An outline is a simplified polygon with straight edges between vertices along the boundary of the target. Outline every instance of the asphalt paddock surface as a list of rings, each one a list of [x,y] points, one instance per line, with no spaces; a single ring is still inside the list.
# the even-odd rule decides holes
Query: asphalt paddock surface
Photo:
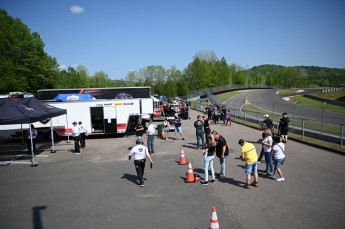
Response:
[[[259,164],[259,188],[251,187],[248,191],[241,186],[245,183],[244,164],[239,158],[240,147],[237,143],[239,138],[256,141],[261,136],[259,131],[235,123],[231,126],[212,125],[212,129],[216,130],[226,138],[229,144],[230,152],[227,163],[226,178],[208,186],[183,182],[186,176],[188,165],[178,165],[182,146],[188,161],[191,160],[194,172],[204,178],[201,150],[196,150],[195,130],[193,124],[198,113],[191,110],[191,120],[184,120],[182,125],[186,141],[178,135],[176,140],[166,141],[156,137],[153,169],[147,163],[145,171],[145,187],[138,186],[133,160],[128,161],[128,154],[130,147],[134,146],[135,136],[119,138],[103,138],[87,139],[86,146],[80,155],[73,155],[73,142],[61,141],[55,145],[56,153],[50,153],[49,146],[42,146],[40,154],[36,158],[40,165],[31,168],[28,164],[16,164],[0,167],[0,201],[2,208],[0,212],[0,228],[148,228],[209,228],[212,206],[216,207],[220,228],[343,228],[345,204],[345,184],[344,171],[345,157],[334,153],[291,141],[287,142],[287,159],[282,168],[286,181],[281,183],[268,178],[262,173],[265,169],[265,163]],[[218,157],[214,163],[216,172],[220,169]],[[256,145],[258,153],[262,146]],[[170,131],[170,137],[175,134]]]

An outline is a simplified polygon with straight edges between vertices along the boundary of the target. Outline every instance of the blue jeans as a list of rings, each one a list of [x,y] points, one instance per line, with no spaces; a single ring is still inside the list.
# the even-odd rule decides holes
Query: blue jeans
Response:
[[[211,173],[213,181],[215,178],[215,173],[213,164],[214,160],[214,156],[207,156],[205,161],[204,163],[205,177],[205,181],[208,181],[208,176],[209,168],[211,169]]]
[[[266,172],[270,174],[273,174],[274,169],[273,160],[271,152],[264,152],[265,159],[266,163]]]
[[[249,164],[245,164],[245,174],[247,175],[251,175],[253,172],[253,174],[257,173],[257,165],[258,165],[257,161]]]
[[[225,158],[218,158],[220,159],[220,163],[221,167],[220,176],[223,177],[221,176],[225,177],[226,165],[226,156],[223,157]]]
[[[149,135],[147,139],[147,141],[148,149],[149,153],[153,153],[154,151],[154,135]]]
[[[198,132],[200,133],[196,133],[197,143],[197,148],[201,147],[200,146],[200,138],[202,143],[202,148],[206,148],[205,147],[204,132]]]

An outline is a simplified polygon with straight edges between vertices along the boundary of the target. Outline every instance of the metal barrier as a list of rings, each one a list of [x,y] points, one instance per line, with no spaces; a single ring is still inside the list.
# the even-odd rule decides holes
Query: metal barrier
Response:
[[[340,150],[344,150],[343,149],[345,141],[344,136],[344,124],[338,124],[326,122],[322,122],[315,120],[309,120],[298,117],[293,114],[290,118],[289,132],[300,136],[303,140],[307,137],[339,145]],[[243,109],[241,110],[225,106],[225,108],[231,112],[233,121],[236,121],[253,124],[259,128],[261,124],[264,119],[264,114],[268,112],[260,111],[247,110]],[[208,104],[201,102],[191,102],[191,108],[199,111],[204,112]],[[279,121],[282,116],[271,112],[269,112],[272,120],[274,124],[275,130],[277,130]]]

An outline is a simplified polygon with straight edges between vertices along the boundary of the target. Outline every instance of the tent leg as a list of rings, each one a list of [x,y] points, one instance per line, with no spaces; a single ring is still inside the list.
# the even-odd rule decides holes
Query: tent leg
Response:
[[[31,161],[31,167],[35,167],[39,164],[35,163],[35,153],[33,149],[33,145],[32,134],[31,124],[29,124],[30,135],[31,147],[32,158]]]
[[[50,119],[51,129],[51,138],[52,144],[51,153],[56,153],[54,146],[54,136],[52,123],[52,119]]]
[[[68,118],[66,113],[66,126],[68,130]],[[69,133],[67,131],[67,143],[70,143],[69,137]]]

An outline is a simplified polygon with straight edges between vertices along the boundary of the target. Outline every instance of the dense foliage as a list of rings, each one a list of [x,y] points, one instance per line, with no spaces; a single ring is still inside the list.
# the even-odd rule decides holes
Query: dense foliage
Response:
[[[48,55],[44,50],[44,43],[37,32],[33,32],[19,19],[15,19],[8,15],[6,11],[0,9],[0,93],[7,93],[11,91],[22,91],[36,93],[38,89],[61,88],[119,87],[130,86],[151,86],[154,93],[165,95],[169,97],[187,95],[189,91],[218,86],[237,84],[252,86],[262,86],[269,85],[279,87],[294,87],[325,86],[337,86],[345,84],[345,69],[326,68],[302,66],[298,67],[287,67],[275,65],[263,65],[246,70],[235,64],[228,64],[224,57],[219,60],[213,51],[201,51],[196,53],[191,63],[182,71],[173,66],[168,69],[155,65],[144,67],[138,71],[131,71],[121,80],[111,80],[104,71],[97,72],[93,75],[89,75],[87,67],[81,65],[75,68],[60,69],[56,59]]]
[[[317,86],[323,87],[328,86],[336,86],[345,85],[345,69],[334,68],[330,68],[314,66],[301,66],[287,67],[279,65],[261,65],[245,71],[246,75],[253,79],[259,78],[256,83],[260,82],[264,84],[279,87],[288,87],[301,88]]]

